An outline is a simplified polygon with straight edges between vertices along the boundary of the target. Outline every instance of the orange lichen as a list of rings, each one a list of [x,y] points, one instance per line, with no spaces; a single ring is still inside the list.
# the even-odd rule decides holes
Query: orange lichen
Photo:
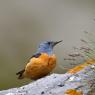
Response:
[[[84,63],[78,66],[74,67],[74,68],[69,70],[68,72],[70,73],[74,73],[73,74],[78,72],[79,71],[83,69],[87,66],[91,64],[95,64],[95,59],[90,59],[88,60]]]
[[[85,62],[88,64],[95,64],[95,59],[90,59]]]
[[[83,95],[83,92],[82,91],[78,91],[74,89],[69,89],[64,93],[67,95]]]

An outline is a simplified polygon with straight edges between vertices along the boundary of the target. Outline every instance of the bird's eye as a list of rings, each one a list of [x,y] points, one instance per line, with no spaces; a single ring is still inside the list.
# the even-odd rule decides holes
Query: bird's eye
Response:
[[[49,45],[52,43],[48,42]]]

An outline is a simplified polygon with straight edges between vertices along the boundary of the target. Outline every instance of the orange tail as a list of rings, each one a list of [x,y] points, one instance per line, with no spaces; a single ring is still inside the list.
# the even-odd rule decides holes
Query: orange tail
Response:
[[[23,74],[25,70],[25,69],[22,70],[15,74],[18,75],[18,79],[23,79],[24,78]]]

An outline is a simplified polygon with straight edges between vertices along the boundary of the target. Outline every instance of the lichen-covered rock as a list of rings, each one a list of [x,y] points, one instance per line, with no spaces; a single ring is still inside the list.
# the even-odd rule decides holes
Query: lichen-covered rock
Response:
[[[51,75],[40,79],[27,85],[17,88],[13,88],[6,90],[0,91],[0,95],[95,95],[95,60],[90,60],[86,62],[85,63],[78,66],[68,71],[67,73],[63,74],[53,74]]]

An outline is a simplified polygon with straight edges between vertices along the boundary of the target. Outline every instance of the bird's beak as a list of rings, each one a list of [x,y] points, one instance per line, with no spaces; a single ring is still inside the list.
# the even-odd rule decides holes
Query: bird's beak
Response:
[[[54,42],[54,46],[59,43],[63,41],[64,40],[62,40]]]

